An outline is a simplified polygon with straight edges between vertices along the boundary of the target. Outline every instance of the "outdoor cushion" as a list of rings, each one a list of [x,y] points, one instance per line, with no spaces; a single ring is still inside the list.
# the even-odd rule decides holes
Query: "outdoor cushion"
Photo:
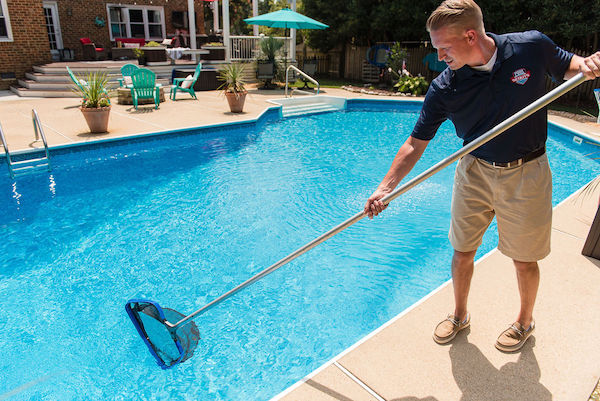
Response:
[[[89,38],[81,38],[79,39],[82,44],[88,44],[92,43],[91,39]]]
[[[184,80],[181,85],[181,87],[187,89],[188,87],[189,89],[192,84],[193,80],[193,77],[190,73]]]
[[[128,85],[132,85],[132,80],[131,76],[123,76],[123,80],[125,85],[128,86]]]

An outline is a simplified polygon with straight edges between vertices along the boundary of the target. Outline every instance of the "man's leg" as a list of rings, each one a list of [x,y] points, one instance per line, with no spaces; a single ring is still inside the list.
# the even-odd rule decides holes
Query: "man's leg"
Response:
[[[521,303],[519,314],[516,321],[508,329],[501,333],[496,342],[496,348],[502,351],[511,352],[521,349],[535,329],[535,324],[532,315],[539,285],[540,272],[537,262],[522,262],[517,260],[513,260],[516,268],[517,278]]]
[[[467,312],[467,304],[471,281],[474,268],[474,257],[477,251],[465,252],[455,251],[452,260],[452,275],[454,292],[455,304],[454,317],[461,322],[466,318]]]
[[[454,314],[450,315],[436,326],[433,335],[434,341],[440,344],[444,344],[450,342],[460,330],[469,327],[470,323],[470,318],[467,311],[467,303],[471,280],[474,268],[474,258],[476,251],[466,252],[455,251],[452,260],[452,273],[455,302],[455,307]]]
[[[513,260],[516,269],[521,305],[519,314],[516,321],[521,324],[524,328],[529,328],[533,319],[532,316],[540,279],[540,274],[537,262],[524,262]]]

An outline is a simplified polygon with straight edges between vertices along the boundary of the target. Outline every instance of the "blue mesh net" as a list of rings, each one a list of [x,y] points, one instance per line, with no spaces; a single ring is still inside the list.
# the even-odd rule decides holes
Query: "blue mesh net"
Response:
[[[126,310],[138,332],[161,367],[165,369],[169,368],[190,358],[198,344],[199,332],[194,322],[189,322],[172,332],[166,324],[167,321],[174,324],[186,316],[170,308],[161,308],[156,302],[144,300],[130,300],[126,305]]]

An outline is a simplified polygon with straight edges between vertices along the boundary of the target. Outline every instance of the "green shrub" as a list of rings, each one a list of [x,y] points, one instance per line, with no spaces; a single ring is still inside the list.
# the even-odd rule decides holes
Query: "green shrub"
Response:
[[[145,47],[157,47],[162,46],[162,45],[155,41],[151,41],[147,43],[146,42]]]
[[[394,86],[399,92],[404,93],[410,93],[417,96],[424,94],[427,91],[429,84],[424,77],[420,76],[413,77],[409,76],[401,76],[398,81]]]
[[[108,80],[107,73],[96,71],[88,73],[85,77],[86,85],[79,85],[72,87],[73,91],[79,95],[82,99],[82,108],[93,108],[106,107],[110,106],[107,90]],[[81,80],[83,78],[77,77]]]
[[[399,78],[402,74],[402,68],[404,61],[408,58],[408,54],[406,50],[399,42],[395,42],[389,51],[388,56],[386,61],[386,65],[395,78]]]

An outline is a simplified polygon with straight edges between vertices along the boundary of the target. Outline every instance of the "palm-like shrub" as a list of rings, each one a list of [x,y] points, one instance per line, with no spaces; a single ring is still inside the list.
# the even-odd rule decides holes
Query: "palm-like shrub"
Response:
[[[218,88],[226,92],[235,93],[237,97],[241,94],[246,92],[245,86],[246,82],[244,76],[245,66],[240,63],[234,63],[224,66],[219,72],[218,79],[224,83]]]
[[[85,77],[85,79],[79,78],[81,85],[76,85],[73,89],[82,99],[82,108],[98,108],[111,106],[107,91],[108,77],[106,73],[98,71],[88,73]]]

